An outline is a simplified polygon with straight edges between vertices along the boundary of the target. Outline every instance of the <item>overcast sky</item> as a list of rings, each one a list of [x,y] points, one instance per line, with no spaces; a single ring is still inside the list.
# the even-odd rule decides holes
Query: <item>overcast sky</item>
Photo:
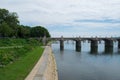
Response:
[[[20,24],[22,24],[31,26],[35,26],[40,25],[46,27],[49,31],[52,37],[58,36],[58,37],[62,35],[65,36],[69,37],[84,36],[120,36],[120,0],[0,0],[0,8],[4,8],[9,10],[11,12],[17,12],[18,16],[19,16]]]

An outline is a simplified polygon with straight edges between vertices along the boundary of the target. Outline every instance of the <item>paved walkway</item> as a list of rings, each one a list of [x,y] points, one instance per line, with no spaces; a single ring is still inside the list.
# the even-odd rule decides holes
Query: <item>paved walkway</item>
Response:
[[[41,57],[38,62],[30,73],[26,78],[25,80],[58,80],[57,69],[56,68],[56,64],[54,56],[52,52],[52,50],[50,46],[46,46],[42,56]]]

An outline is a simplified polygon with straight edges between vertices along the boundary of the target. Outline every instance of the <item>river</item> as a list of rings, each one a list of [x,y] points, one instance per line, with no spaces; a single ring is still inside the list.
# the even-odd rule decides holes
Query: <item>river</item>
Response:
[[[104,47],[104,42],[100,42],[102,43],[98,45],[98,51],[96,52],[91,52],[90,49],[90,43],[87,42],[81,43],[82,47],[80,52],[76,52],[75,49],[75,43],[74,43],[71,41],[67,42],[64,42],[64,51],[60,51],[59,42],[57,43],[53,43],[52,45],[53,53],[54,53],[57,65],[58,72],[58,76],[59,80],[120,80],[120,51],[119,51],[117,46],[118,42],[114,43],[114,48],[110,50],[107,50],[107,53]]]

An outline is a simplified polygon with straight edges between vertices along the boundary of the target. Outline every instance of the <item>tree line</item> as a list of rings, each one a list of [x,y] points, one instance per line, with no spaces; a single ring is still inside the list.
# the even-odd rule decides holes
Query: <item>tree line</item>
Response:
[[[0,37],[11,37],[22,38],[37,37],[44,37],[46,34],[46,37],[50,37],[50,35],[48,31],[45,27],[39,26],[32,27],[23,25],[20,25],[20,21],[18,20],[18,16],[16,12],[9,12],[9,11],[5,9],[1,9],[0,7]]]

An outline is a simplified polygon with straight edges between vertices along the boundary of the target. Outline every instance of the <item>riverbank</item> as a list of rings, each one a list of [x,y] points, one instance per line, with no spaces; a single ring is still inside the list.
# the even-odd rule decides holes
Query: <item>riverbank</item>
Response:
[[[6,38],[4,39],[0,39],[0,80],[24,80],[29,73],[35,65],[41,56],[44,50],[41,46],[43,46],[40,44],[42,44],[41,42],[35,39],[18,39]]]
[[[58,75],[57,71],[56,62],[54,56],[52,52],[52,50],[51,46],[46,46],[44,51],[41,57],[36,65],[30,73],[26,78],[25,80],[58,80]]]
[[[24,80],[25,78],[32,69],[39,59],[43,52],[43,48],[39,47],[36,47],[35,49],[27,53],[25,54],[27,55],[25,55],[20,58],[18,58],[20,59],[16,61],[10,64],[9,64],[2,68],[0,68],[0,80]]]

